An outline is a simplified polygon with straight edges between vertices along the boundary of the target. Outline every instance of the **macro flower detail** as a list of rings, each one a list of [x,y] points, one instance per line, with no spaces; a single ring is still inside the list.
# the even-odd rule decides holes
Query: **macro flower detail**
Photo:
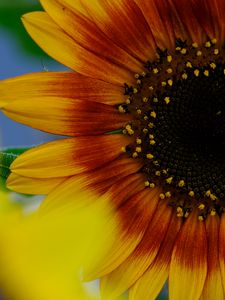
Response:
[[[97,264],[85,272],[84,277],[89,280],[100,277],[103,299],[114,299],[129,289],[129,300],[155,299],[168,278],[170,300],[224,299],[225,275],[224,231],[225,225],[224,135],[225,107],[225,2],[220,0],[192,1],[184,0],[122,0],[118,1],[100,0],[41,0],[45,12],[33,12],[23,16],[23,22],[28,33],[49,55],[74,71],[33,73],[0,82],[0,107],[7,116],[19,122],[47,132],[70,137],[44,144],[27,151],[16,159],[11,166],[11,174],[8,179],[8,187],[19,192],[47,195],[40,209],[43,213],[76,203],[78,208],[95,202],[110,203],[118,221],[113,223],[109,235],[119,231],[119,238]],[[82,197],[81,190],[88,192],[88,197]]]

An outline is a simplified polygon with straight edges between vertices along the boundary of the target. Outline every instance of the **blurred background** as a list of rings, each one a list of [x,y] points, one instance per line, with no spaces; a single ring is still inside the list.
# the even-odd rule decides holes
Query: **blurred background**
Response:
[[[22,14],[32,11],[41,10],[41,6],[38,2],[38,0],[0,0],[0,80],[16,76],[27,73],[44,71],[46,70],[53,71],[65,69],[66,68],[50,58],[34,43],[25,30],[20,19]],[[48,140],[55,138],[55,137],[14,122],[6,118],[0,111],[0,134],[1,146],[6,147],[27,146],[39,144]]]

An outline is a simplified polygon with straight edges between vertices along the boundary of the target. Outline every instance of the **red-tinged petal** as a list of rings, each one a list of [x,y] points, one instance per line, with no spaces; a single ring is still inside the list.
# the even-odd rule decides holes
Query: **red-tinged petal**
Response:
[[[87,190],[92,191],[99,196],[101,201],[106,201],[106,205],[109,201],[113,210],[115,210],[121,205],[125,202],[131,197],[144,189],[144,179],[142,175],[138,173],[136,174],[132,169],[131,174],[124,177],[123,175],[117,178],[105,175],[105,181],[103,177],[105,168],[104,167],[99,169],[92,172],[83,173],[79,175],[75,176],[68,180],[60,186],[46,198],[41,207],[42,212],[47,212],[58,208],[58,209],[62,208],[70,202],[73,202],[75,198],[77,187]],[[66,196],[66,202],[61,201],[60,194],[61,193]],[[101,174],[99,177],[99,172]],[[130,188],[132,185],[132,189]]]
[[[48,178],[41,179],[39,178],[34,178],[26,177],[12,173],[8,176],[7,183],[7,188],[8,188],[19,193],[29,194],[33,194],[35,195],[40,194],[44,194],[42,195],[48,194],[64,181],[66,180],[66,177]]]
[[[63,64],[83,75],[120,85],[133,80],[133,76],[131,72],[105,60],[105,59],[95,55],[93,52],[89,51],[81,46],[61,29],[45,12],[32,12],[23,16],[22,20],[25,27],[28,32],[37,44],[48,54]]]
[[[225,290],[225,246],[224,248],[225,242],[225,214],[223,213],[220,219],[219,239],[219,259],[221,275],[223,287],[224,292]]]
[[[193,5],[195,1],[185,0],[169,0],[171,7],[172,7],[177,11],[177,15],[182,22],[184,28],[185,28],[191,39],[191,40],[200,44],[205,41],[206,37],[205,33],[201,26],[201,25],[194,12],[194,5]]]
[[[143,71],[143,67],[141,63],[131,56],[125,51],[119,47],[106,37],[98,28],[93,21],[82,15],[80,12],[72,10],[67,7],[66,8],[64,3],[60,4],[60,1],[52,0],[41,0],[42,5],[46,11],[58,25],[60,27],[72,37],[79,45],[92,52],[109,62],[120,66],[125,69],[129,70],[133,73],[141,72]]]
[[[157,45],[161,48],[171,49],[174,47],[175,35],[172,21],[171,16],[171,8],[169,5],[168,1],[161,0],[157,1],[153,0],[144,1],[140,0],[135,0],[135,1],[141,10],[150,28],[155,39]]]
[[[144,63],[149,59],[155,58],[155,44],[154,39],[146,21],[142,13],[134,1],[126,0],[119,0],[115,1],[105,0],[104,1],[96,0],[88,1],[90,0],[81,0],[82,3],[91,17],[99,28],[116,44],[125,50],[130,54],[136,58],[141,59]]]
[[[98,168],[110,162],[121,154],[121,148],[126,143],[127,139],[122,135],[101,135],[103,136],[85,137],[80,137],[76,138],[59,140],[47,143],[27,151],[18,157],[11,165],[11,170],[17,174],[24,176],[36,178],[49,178],[69,176]]]
[[[42,72],[38,73],[32,73],[0,81],[0,108],[12,101],[23,99],[27,99],[28,103],[33,101],[33,98],[42,97],[56,97],[69,98],[99,102],[112,105],[120,103],[123,101],[124,88],[106,82],[80,75],[80,74],[72,72]]]
[[[222,0],[200,0],[196,1],[192,0],[194,12],[200,24],[206,33],[211,39],[216,38],[219,42],[220,43],[224,42],[225,26],[225,22],[224,18],[225,12],[225,2]]]
[[[147,190],[145,197],[147,197],[142,199],[142,205],[146,204],[146,208],[151,207],[151,212],[152,212],[149,225],[140,243],[127,259],[116,269],[112,272],[102,278],[101,283],[101,287],[103,299],[116,298],[124,292],[140,278],[155,258],[159,250],[161,244],[167,231],[170,222],[172,210],[168,207],[166,203],[160,203],[157,208],[159,197],[160,190],[151,197],[150,197]]]
[[[155,194],[159,195],[159,191],[156,189],[151,191],[145,190],[135,195],[122,205],[117,212],[118,226],[120,234],[119,233],[118,241],[113,245],[108,254],[101,260],[99,265],[86,272],[85,276],[85,280],[91,280],[95,278],[101,277],[111,272],[119,266],[134,250],[140,242],[148,226],[149,222],[153,216],[157,204],[152,201],[149,205],[149,201],[153,198]],[[146,194],[148,194],[148,201],[146,201]]]
[[[53,97],[32,98],[32,101],[28,101],[26,98],[11,102],[4,106],[2,110],[4,114],[18,122],[46,132],[62,135],[73,136],[99,134],[109,132],[117,129],[121,129],[131,118],[129,114],[122,114],[113,106],[97,102],[77,100],[77,99]]]
[[[205,222],[198,220],[197,213],[193,212],[188,218],[183,225],[180,233],[176,242],[173,250],[171,263],[170,267],[169,278],[169,300],[178,300],[182,299],[189,300],[198,300],[201,295],[206,277],[207,271],[207,242],[206,235]]]
[[[131,288],[129,292],[129,300],[137,300],[142,299],[149,300],[156,299],[159,293],[163,287],[166,281],[169,274],[169,268],[173,247],[179,231],[181,227],[181,219],[174,214],[173,214],[169,225],[168,230],[160,248],[159,252],[154,261],[147,270],[141,277]]]
[[[218,216],[214,216],[208,215],[206,222],[206,229],[208,245],[208,260],[207,275],[205,283],[202,294],[200,300],[212,300],[217,299],[222,300],[224,299],[224,295],[222,283],[221,276],[219,261],[219,225],[220,221]]]

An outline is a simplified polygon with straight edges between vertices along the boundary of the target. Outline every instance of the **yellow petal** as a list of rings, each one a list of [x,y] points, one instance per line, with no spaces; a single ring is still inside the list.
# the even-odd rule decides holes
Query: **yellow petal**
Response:
[[[59,27],[52,20],[45,12],[32,12],[23,16],[22,20],[25,27],[28,32],[37,44],[48,54],[58,61],[81,74],[94,78],[97,78],[107,82],[110,82],[115,84],[122,85],[130,79],[132,78],[132,74],[127,70],[122,69],[114,64],[108,62],[103,58],[98,57],[98,56],[82,47],[77,43]]]

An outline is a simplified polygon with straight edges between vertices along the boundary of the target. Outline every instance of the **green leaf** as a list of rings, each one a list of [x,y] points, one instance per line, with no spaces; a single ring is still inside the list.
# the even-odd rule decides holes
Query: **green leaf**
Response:
[[[6,189],[6,181],[8,177],[10,174],[10,166],[15,159],[21,154],[25,152],[28,148],[13,148],[9,149],[5,149],[1,151],[0,152],[0,188]]]

